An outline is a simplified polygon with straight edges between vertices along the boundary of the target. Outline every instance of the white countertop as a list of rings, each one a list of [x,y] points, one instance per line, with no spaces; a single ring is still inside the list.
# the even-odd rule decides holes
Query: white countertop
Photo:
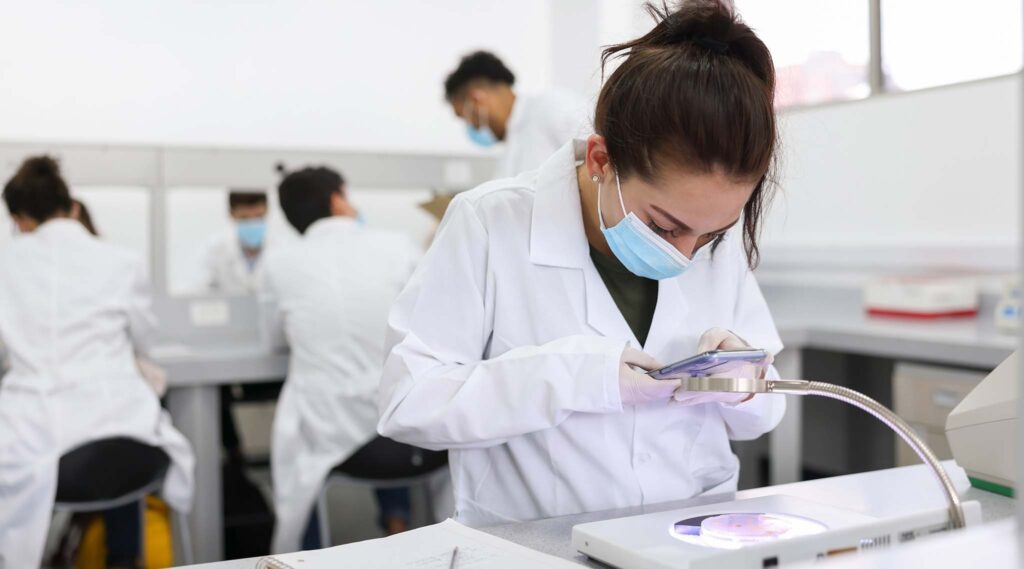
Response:
[[[288,350],[271,351],[259,342],[202,346],[193,346],[182,344],[168,344],[156,346],[147,355],[158,365],[168,371],[168,384],[170,388],[200,385],[214,385],[284,380],[290,363]]]
[[[1019,346],[1019,337],[996,330],[992,316],[985,305],[977,317],[928,320],[919,320],[869,316],[865,311],[857,291],[818,288],[766,287],[764,292],[784,344],[789,347],[814,348],[844,352],[983,368],[994,368]]]
[[[821,502],[878,517],[890,516],[943,507],[946,502],[931,472],[923,465],[912,466],[769,487],[665,503],[583,514],[484,528],[486,532],[545,553],[572,560],[586,567],[607,567],[590,561],[571,547],[571,531],[573,526],[581,523],[688,507],[704,504],[778,494],[784,494]],[[1013,514],[1014,503],[1012,499],[970,488],[965,473],[950,460],[945,465],[963,499],[980,501],[985,524],[1010,518]],[[197,566],[206,569],[251,569],[255,564],[254,558]],[[903,565],[883,565],[897,567],[922,567],[927,565],[904,561]],[[955,536],[950,534],[936,537],[936,542]]]

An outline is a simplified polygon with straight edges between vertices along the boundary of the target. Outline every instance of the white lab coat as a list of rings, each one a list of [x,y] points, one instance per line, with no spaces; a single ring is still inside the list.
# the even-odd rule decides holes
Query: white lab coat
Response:
[[[266,241],[263,246],[260,254],[251,265],[240,245],[234,228],[215,236],[207,243],[201,259],[202,267],[202,275],[197,289],[234,295],[255,293],[261,281],[262,259],[269,249]]]
[[[278,248],[266,256],[262,292],[265,314],[275,344],[282,343],[281,330],[291,348],[290,369],[277,407],[272,434],[271,464],[277,522],[272,547],[275,552],[297,551],[318,492],[328,472],[376,436],[377,410],[375,400],[380,374],[388,310],[422,254],[403,234],[364,228],[349,217],[332,217],[315,222],[298,242]]]
[[[489,183],[455,198],[432,246],[395,305],[389,319],[388,350],[380,392],[380,434],[429,449],[449,449],[458,521],[479,526],[659,502],[736,489],[738,465],[728,440],[753,439],[776,426],[786,407],[782,396],[762,395],[735,406],[712,403],[686,407],[670,401],[632,407],[622,405],[618,382],[619,359],[625,345],[639,345],[591,261],[582,219],[575,166],[582,157],[583,142],[563,146],[539,171]],[[728,236],[711,260],[705,247],[685,274],[659,283],[657,307],[644,350],[666,364],[694,354],[700,333],[714,326],[730,328],[756,346],[778,352],[782,346],[759,288],[745,263],[738,236]]]
[[[586,136],[592,129],[590,114],[581,102],[566,92],[554,90],[535,95],[517,95],[506,128],[504,153],[499,157],[495,178],[512,177],[524,172],[537,169],[569,139]]]
[[[143,346],[156,327],[141,260],[91,236],[76,220],[58,219],[44,223],[32,233],[18,237],[0,253],[0,336],[10,352],[11,368],[0,384],[0,567],[7,569],[37,567],[40,563],[54,499],[58,461],[62,454],[92,440],[116,436],[132,438],[164,449],[172,460],[162,495],[174,509],[187,512],[191,505],[194,458],[188,441],[171,425],[170,418],[136,368],[133,349]]]

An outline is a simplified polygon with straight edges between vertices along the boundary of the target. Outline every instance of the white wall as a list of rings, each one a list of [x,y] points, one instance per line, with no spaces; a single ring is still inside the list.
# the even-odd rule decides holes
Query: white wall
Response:
[[[954,269],[1007,269],[1016,265],[1020,217],[1020,164],[1021,156],[1020,75],[935,89],[786,112],[782,116],[782,192],[765,230],[765,265],[824,265],[901,268],[926,266]]]
[[[379,3],[282,0],[138,3],[127,0],[100,0],[84,5],[46,0],[8,8],[0,22],[0,76],[16,89],[0,89],[0,139],[193,142],[282,147],[290,145],[469,152],[460,124],[442,103],[440,82],[462,53],[476,47],[491,46],[508,59],[525,91],[555,85],[594,95],[599,87],[599,47],[633,37],[649,29],[650,21],[634,0],[534,0],[512,3],[489,0],[396,1]],[[1017,246],[1019,169],[1021,151],[1018,79],[995,80],[783,112],[783,192],[771,213],[763,241],[766,266],[812,265],[903,267],[1006,268]],[[415,217],[413,194],[403,194],[401,205],[388,198],[376,219]],[[98,221],[113,238],[129,240],[132,229],[115,227],[117,214],[102,202]],[[209,232],[225,224],[218,196]],[[45,20],[52,34],[31,33]],[[0,242],[7,231],[0,211]],[[268,166],[256,168],[270,177]]]
[[[464,52],[483,47],[495,50],[516,73],[523,90],[543,89],[550,83],[549,0],[392,0],[376,2],[349,0],[152,0],[96,0],[85,2],[0,0],[0,75],[5,86],[0,92],[0,140],[333,148],[441,152],[474,150],[443,100],[442,81]]]

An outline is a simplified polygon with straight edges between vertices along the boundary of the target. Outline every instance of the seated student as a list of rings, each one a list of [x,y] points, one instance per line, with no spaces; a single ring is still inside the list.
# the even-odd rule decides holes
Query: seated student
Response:
[[[202,258],[203,267],[202,288],[209,291],[231,294],[253,293],[259,283],[259,275],[262,254],[267,250],[267,221],[268,205],[266,191],[231,190],[228,197],[229,212],[233,225],[232,231],[215,237],[209,242]]]
[[[176,510],[187,511],[191,505],[194,460],[190,444],[175,428],[135,366],[134,348],[143,346],[156,327],[141,260],[90,235],[82,224],[71,218],[72,202],[56,161],[46,156],[27,159],[4,188],[2,197],[21,234],[0,253],[0,338],[10,351],[11,368],[0,384],[0,568],[32,568],[40,565],[55,495],[59,458],[67,451],[100,438],[125,437],[163,448],[172,461],[164,486],[163,497]],[[139,556],[137,504],[113,511],[107,527],[128,527],[121,533],[112,532],[108,544],[108,566],[135,567]]]
[[[330,469],[351,459],[361,462],[367,453],[413,450],[390,440],[376,438],[377,409],[375,399],[381,368],[387,314],[392,302],[407,281],[421,252],[402,234],[365,228],[347,195],[343,177],[329,168],[317,167],[291,172],[279,184],[279,199],[286,218],[303,237],[295,243],[277,248],[266,256],[261,290],[269,327],[278,344],[286,339],[291,348],[290,367],[273,424],[271,463],[277,523],[272,547],[275,552],[295,551],[301,543],[303,550],[329,544],[318,544],[315,521],[310,522],[316,497]],[[408,527],[409,493],[404,489],[377,491],[385,531],[393,534]]]

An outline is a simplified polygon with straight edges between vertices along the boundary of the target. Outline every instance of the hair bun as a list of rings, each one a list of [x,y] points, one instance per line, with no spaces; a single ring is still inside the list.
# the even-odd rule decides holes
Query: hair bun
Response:
[[[22,174],[33,177],[42,177],[55,178],[60,177],[60,168],[56,159],[47,155],[42,155],[26,159],[20,169]]]
[[[665,46],[691,42],[717,53],[725,53],[734,37],[734,25],[738,21],[732,3],[726,0],[688,0],[680,3],[680,8],[672,9],[666,2],[660,5],[650,2],[645,5],[646,11],[660,24],[647,36],[647,41],[637,46]]]

